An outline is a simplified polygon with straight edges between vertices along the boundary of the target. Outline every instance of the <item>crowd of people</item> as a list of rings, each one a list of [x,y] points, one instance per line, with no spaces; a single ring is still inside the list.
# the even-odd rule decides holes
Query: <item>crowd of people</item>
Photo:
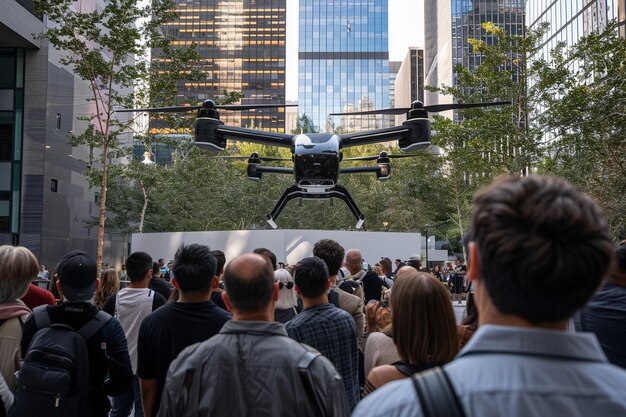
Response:
[[[26,247],[0,245],[0,415],[135,416],[467,416],[626,415],[626,244],[616,246],[596,205],[572,186],[556,178],[532,177],[502,179],[476,194],[467,246],[468,262],[423,268],[417,255],[403,261],[384,257],[375,265],[366,265],[359,249],[346,249],[338,242],[327,238],[316,242],[311,255],[292,265],[279,264],[274,253],[264,247],[227,261],[223,252],[200,244],[182,245],[169,263],[140,251],[128,255],[122,273],[110,268],[100,269],[91,255],[80,250],[67,253],[50,273]],[[457,325],[453,305],[465,300],[464,318]],[[31,284],[37,278],[50,279],[50,292]]]

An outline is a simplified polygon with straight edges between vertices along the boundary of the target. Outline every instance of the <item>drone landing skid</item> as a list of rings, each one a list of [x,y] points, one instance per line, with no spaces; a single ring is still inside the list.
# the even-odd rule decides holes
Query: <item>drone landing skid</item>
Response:
[[[332,188],[322,193],[316,193],[308,192],[294,185],[287,188],[270,214],[265,217],[270,226],[275,229],[278,227],[275,221],[280,214],[285,205],[291,200],[295,198],[308,199],[320,199],[337,198],[343,200],[347,205],[357,220],[356,228],[359,229],[363,228],[365,217],[359,209],[347,190],[343,187],[339,185],[336,185]]]

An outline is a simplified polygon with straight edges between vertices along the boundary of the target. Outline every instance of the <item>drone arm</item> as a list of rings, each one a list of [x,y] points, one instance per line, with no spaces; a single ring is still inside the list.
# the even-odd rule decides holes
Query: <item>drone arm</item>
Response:
[[[225,139],[230,140],[257,143],[271,146],[275,146],[291,148],[293,145],[293,135],[282,134],[251,129],[250,129],[221,125],[216,128],[216,133]]]
[[[260,165],[256,167],[257,172],[266,173],[287,174],[294,174],[294,169],[292,168],[280,167],[260,166]]]
[[[401,126],[351,134],[340,135],[342,147],[349,147],[391,141],[398,140],[398,144],[401,150],[406,152],[424,149],[430,146],[430,123],[428,119],[420,118],[406,120]]]

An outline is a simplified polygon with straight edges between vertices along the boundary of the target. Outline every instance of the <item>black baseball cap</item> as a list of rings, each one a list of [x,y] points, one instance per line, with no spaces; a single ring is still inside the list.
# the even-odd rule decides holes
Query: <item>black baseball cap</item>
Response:
[[[92,299],[96,290],[96,281],[98,274],[98,270],[95,259],[90,255],[82,251],[77,250],[68,253],[60,259],[57,271],[59,281],[60,281],[64,297],[71,301],[83,301]]]

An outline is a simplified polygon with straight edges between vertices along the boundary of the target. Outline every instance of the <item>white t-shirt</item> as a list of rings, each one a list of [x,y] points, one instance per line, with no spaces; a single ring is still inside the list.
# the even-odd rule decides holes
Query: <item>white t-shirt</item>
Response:
[[[124,288],[118,292],[116,299],[115,316],[119,321],[126,335],[133,372],[136,372],[137,366],[137,343],[139,331],[141,323],[146,316],[152,312],[153,306],[154,291],[147,288]]]

